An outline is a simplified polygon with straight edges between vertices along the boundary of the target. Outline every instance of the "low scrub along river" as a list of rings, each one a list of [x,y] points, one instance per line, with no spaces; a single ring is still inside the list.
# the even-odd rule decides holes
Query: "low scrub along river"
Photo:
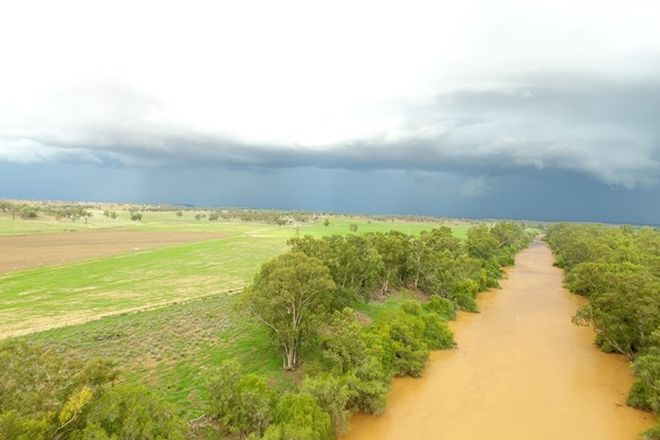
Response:
[[[652,415],[625,406],[625,398],[632,381],[629,365],[622,356],[604,354],[593,346],[594,335],[591,330],[574,326],[569,319],[584,299],[571,294],[562,287],[562,270],[552,266],[553,256],[546,243],[537,241],[528,249],[520,253],[499,290],[482,294],[479,302],[481,314],[463,314],[452,324],[459,346],[457,350],[434,352],[422,378],[396,379],[390,396],[386,412],[379,417],[356,415],[344,440],[387,439],[437,439],[450,440],[491,439],[529,439],[544,440],[571,439],[628,440],[638,438],[640,432],[650,427],[655,419]]]

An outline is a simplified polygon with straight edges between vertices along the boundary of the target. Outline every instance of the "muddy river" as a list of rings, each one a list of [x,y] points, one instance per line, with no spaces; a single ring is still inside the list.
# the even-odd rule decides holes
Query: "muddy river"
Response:
[[[552,266],[553,257],[546,243],[537,242],[518,255],[515,266],[509,270],[500,290],[481,294],[479,301],[481,314],[462,314],[452,325],[459,346],[457,350],[434,352],[421,379],[406,378],[395,381],[385,413],[379,416],[355,415],[343,440],[424,439],[462,440],[478,439],[499,440],[564,440],[568,439],[629,440],[638,438],[639,433],[653,424],[654,416],[625,406],[625,398],[632,381],[629,365],[623,357],[602,353],[593,346],[594,335],[591,330],[574,326],[569,319],[583,299],[567,292],[562,286],[562,270]]]

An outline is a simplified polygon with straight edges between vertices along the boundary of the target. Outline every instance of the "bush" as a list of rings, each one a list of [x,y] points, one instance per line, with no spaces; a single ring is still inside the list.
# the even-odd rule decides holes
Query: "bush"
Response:
[[[164,402],[144,387],[122,384],[112,388],[91,405],[85,417],[85,425],[71,434],[70,439],[75,440],[100,439],[137,439],[182,440],[186,438],[187,425],[175,413],[172,407]]]
[[[218,376],[212,383],[210,387],[211,401],[209,410],[212,415],[218,418],[229,432],[237,433],[243,436],[250,434],[262,435],[272,418],[272,410],[274,395],[267,385],[265,378],[252,374],[241,375],[239,365],[235,362],[230,362],[222,365]]]
[[[423,341],[423,334],[426,326],[420,317],[409,315],[403,313],[374,328],[372,335],[376,336],[383,350],[383,364],[396,376],[408,376],[419,377],[429,356],[428,346]]]
[[[443,318],[449,320],[453,320],[456,318],[457,310],[456,304],[454,302],[436,295],[433,295],[429,300],[424,306],[427,310],[433,312],[437,314]]]
[[[300,390],[304,393],[314,396],[321,408],[330,416],[333,434],[337,436],[345,432],[348,425],[349,419],[352,414],[349,403],[357,394],[355,390],[350,387],[345,377],[324,373],[313,377],[309,377],[305,379]]]
[[[270,425],[264,434],[263,440],[326,440],[331,438],[331,427],[330,416],[322,410],[316,400],[312,395],[305,393],[286,393],[279,400],[276,407],[274,424]]]
[[[19,212],[19,216],[23,219],[33,219],[38,217],[38,214],[36,209],[28,206],[24,206],[20,208]]]
[[[436,313],[428,313],[421,318],[424,320],[425,328],[423,336],[424,341],[429,348],[435,350],[452,348],[456,345],[451,331],[445,319]]]
[[[628,404],[635,407],[656,412],[660,411],[660,352],[655,352],[640,356],[634,361],[634,367],[635,381],[629,393],[628,400]]]
[[[116,438],[167,439],[183,439],[187,426],[176,417],[171,408],[144,388],[125,384],[121,385],[113,384],[117,374],[110,363],[98,359],[85,362],[75,359],[62,357],[58,354],[38,346],[16,341],[11,341],[0,345],[0,405],[0,438],[33,440],[48,439],[112,439]]]
[[[461,309],[470,312],[478,312],[478,307],[475,299],[478,291],[478,285],[473,279],[466,279],[458,282],[451,294],[451,297]]]

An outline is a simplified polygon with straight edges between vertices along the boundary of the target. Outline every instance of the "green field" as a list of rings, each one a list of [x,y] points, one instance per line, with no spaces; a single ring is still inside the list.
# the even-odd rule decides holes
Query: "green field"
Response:
[[[313,223],[279,226],[264,223],[195,221],[190,213],[180,218],[172,212],[154,212],[145,214],[143,223],[130,222],[124,212],[116,221],[96,215],[87,224],[44,220],[13,220],[5,216],[0,219],[4,234],[51,233],[75,228],[79,230],[104,228],[170,231],[209,231],[223,233],[223,238],[204,242],[138,252],[65,265],[44,267],[6,274],[0,278],[0,336],[27,334],[26,339],[44,344],[64,354],[81,358],[101,357],[114,360],[122,371],[124,380],[149,384],[168,400],[174,403],[185,417],[191,418],[203,413],[207,396],[207,383],[214,369],[225,359],[238,359],[247,370],[266,374],[276,386],[291,386],[292,377],[282,372],[280,355],[273,348],[265,328],[240,314],[234,306],[240,297],[241,288],[250,281],[261,264],[286,249],[286,241],[290,236],[307,234],[317,236],[348,233],[350,224],[358,225],[357,233],[395,230],[415,234],[441,224],[392,221],[377,221],[364,218],[331,218],[330,226],[324,226],[321,218]],[[378,310],[400,302],[401,297],[393,297],[384,303],[355,305],[367,315],[378,316]],[[463,237],[468,226],[453,225],[454,234]]]
[[[17,335],[64,325],[79,323],[107,315],[165,305],[174,301],[180,301],[239,289],[249,282],[260,264],[286,249],[286,240],[296,234],[308,234],[316,236],[347,233],[351,223],[358,224],[358,233],[396,229],[408,233],[418,233],[435,225],[426,223],[378,222],[356,219],[352,221],[333,221],[326,227],[322,223],[304,224],[296,228],[256,223],[224,222],[184,222],[156,220],[139,225],[146,229],[160,229],[173,231],[192,230],[211,230],[223,233],[225,238],[205,242],[139,252],[62,266],[53,266],[21,271],[0,276],[0,336]],[[465,235],[466,227],[455,227],[456,235]],[[172,213],[154,213],[161,217],[178,218]]]

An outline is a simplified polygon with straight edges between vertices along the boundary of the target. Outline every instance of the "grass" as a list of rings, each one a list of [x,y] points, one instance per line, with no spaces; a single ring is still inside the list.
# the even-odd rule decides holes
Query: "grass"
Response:
[[[282,389],[294,387],[294,378],[282,370],[282,360],[277,348],[273,347],[265,327],[253,320],[245,318],[236,306],[241,294],[217,294],[198,299],[143,312],[117,315],[82,324],[54,329],[25,336],[28,341],[42,344],[67,356],[85,359],[100,357],[114,361],[120,369],[124,380],[146,384],[177,407],[183,417],[191,419],[204,413],[208,399],[208,384],[223,361],[232,359],[237,361],[245,371],[266,375],[273,386]],[[414,294],[404,290],[376,303],[356,303],[354,307],[375,321],[396,310],[404,301],[414,298]]]
[[[236,309],[235,304],[241,295],[219,294],[196,300],[144,312],[113,316],[79,325],[60,328],[34,334],[27,337],[30,341],[43,344],[65,355],[85,359],[100,357],[114,361],[122,371],[125,380],[147,384],[176,406],[185,417],[192,418],[203,413],[208,397],[207,387],[209,378],[213,378],[213,372],[224,360],[233,359],[243,365],[246,372],[254,372],[267,375],[276,386],[286,387],[291,385],[291,379],[281,370],[281,360],[277,351],[273,350],[266,330],[256,322],[244,318]]]
[[[86,222],[82,220],[72,221],[68,219],[58,220],[52,217],[41,215],[35,219],[25,220],[17,217],[13,220],[9,213],[0,213],[0,235],[16,235],[110,229],[115,230],[174,231],[187,232],[218,232],[226,230],[226,224],[240,224],[254,227],[255,223],[240,223],[221,221],[210,221],[205,218],[198,221],[194,219],[195,211],[185,211],[182,217],[177,217],[173,211],[163,211],[143,212],[143,219],[139,222],[131,221],[127,211],[116,211],[118,217],[114,219],[103,216],[103,210],[91,210],[93,216]],[[441,223],[390,221],[374,220],[364,217],[324,216],[313,224],[300,224],[301,231],[310,230],[312,234],[323,233],[328,234],[339,233],[343,234],[348,232],[350,223],[359,224],[358,233],[363,232],[386,231],[394,229],[409,233],[415,233],[427,228],[431,225],[437,225]],[[456,228],[458,235],[464,235],[468,229],[466,224],[457,222],[451,226]],[[290,235],[293,227],[289,226],[276,227]],[[327,217],[330,221],[330,225],[326,227],[321,222]]]
[[[350,223],[358,223],[358,234],[395,229],[416,234],[435,225],[426,223],[374,222],[357,221],[334,221],[327,227],[320,223],[301,226],[296,232],[292,227],[249,223],[207,222],[225,234],[224,238],[210,241],[145,251],[62,266],[52,266],[11,273],[0,277],[0,337],[24,334],[45,329],[84,322],[107,315],[165,305],[174,301],[180,301],[239,289],[249,282],[258,268],[263,262],[285,250],[287,239],[297,233],[317,236],[348,232]],[[464,234],[464,228],[456,228],[458,236]]]
[[[150,230],[212,230],[224,233],[224,238],[210,241],[139,252],[61,266],[44,267],[0,276],[0,335],[24,334],[27,340],[44,344],[66,355],[84,358],[101,357],[113,360],[123,372],[123,380],[147,384],[176,406],[184,417],[193,418],[203,413],[208,399],[208,381],[223,360],[234,359],[244,366],[244,371],[265,374],[276,387],[291,387],[293,379],[282,371],[280,353],[272,346],[266,329],[251,319],[246,319],[235,306],[240,297],[240,288],[248,283],[263,262],[286,249],[286,240],[294,234],[324,235],[348,233],[350,224],[358,224],[358,233],[395,230],[415,234],[438,225],[430,223],[376,221],[360,218],[332,218],[328,227],[321,223],[301,224],[298,228],[255,223],[217,222],[187,220],[165,213],[147,213],[142,224],[125,226]],[[374,318],[407,299],[409,294],[403,293],[377,304],[357,305],[362,312]],[[467,228],[459,225],[453,229],[456,236],[464,236]],[[104,226],[87,224],[88,228]]]

